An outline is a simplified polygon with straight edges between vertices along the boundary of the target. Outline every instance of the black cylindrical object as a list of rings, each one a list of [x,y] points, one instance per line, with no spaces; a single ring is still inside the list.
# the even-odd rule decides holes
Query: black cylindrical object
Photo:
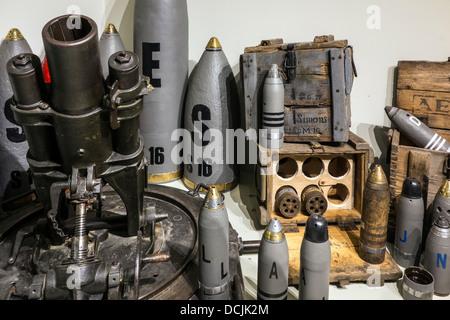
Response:
[[[93,20],[85,16],[78,16],[74,27],[68,21],[71,15],[64,15],[56,18],[47,23],[42,30],[42,36],[51,78],[51,91],[50,104],[56,112],[54,122],[56,137],[65,173],[70,174],[73,168],[84,168],[103,163],[108,159],[112,151],[112,140],[109,119],[105,117],[102,109],[105,90],[99,52],[97,26]]]
[[[77,20],[75,25],[71,25],[70,21],[68,22],[70,15],[65,15],[56,18],[48,22],[44,27],[42,31],[43,41],[50,74],[52,81],[52,93],[51,97],[52,107],[58,112],[69,115],[80,115],[95,110],[102,102],[105,92],[103,84],[103,77],[100,59],[98,41],[98,32],[96,24],[91,18],[81,15],[76,17]]]
[[[434,292],[434,279],[431,273],[424,269],[416,266],[406,267],[404,274],[402,288],[402,295],[405,300],[432,300]]]
[[[29,53],[21,53],[9,60],[6,66],[14,96],[14,102],[20,110],[30,110],[42,107],[41,104],[46,95],[46,91],[40,59],[36,55]],[[24,125],[23,129],[29,143],[29,150],[31,157],[35,160],[40,161],[55,160],[56,154],[54,147],[55,144],[54,131],[51,126],[42,126]]]
[[[112,54],[108,61],[109,71],[109,85],[112,86],[117,80],[117,86],[119,90],[128,90],[140,84],[139,59],[135,53],[127,51],[122,51]],[[113,131],[113,150],[119,153],[128,155],[137,151],[140,145],[139,132],[140,121],[139,121],[138,113],[128,119],[122,119],[120,122],[120,127]],[[126,105],[129,103],[133,103],[136,101],[134,94],[129,101],[120,101],[121,104]]]

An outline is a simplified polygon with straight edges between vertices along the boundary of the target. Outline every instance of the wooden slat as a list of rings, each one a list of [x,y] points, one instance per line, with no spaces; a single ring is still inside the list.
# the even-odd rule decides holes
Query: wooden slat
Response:
[[[408,165],[408,177],[413,177],[419,180],[421,184],[422,191],[422,195],[426,200],[428,196],[428,188],[430,176],[431,155],[430,152],[425,150],[410,150],[409,154]]]
[[[421,152],[425,151],[429,152],[430,156],[429,164],[430,164],[429,172],[428,193],[426,200],[426,206],[431,205],[438,190],[445,180],[446,176],[443,172],[444,161],[446,160],[448,154],[446,152],[438,151],[428,151],[425,149],[413,146],[401,144],[401,133],[394,129],[391,145],[390,177],[390,184],[393,201],[401,194],[402,185],[404,180],[408,175],[409,171],[409,155],[411,151],[416,152]]]
[[[331,251],[330,283],[367,281],[371,275],[368,270],[371,265],[360,258],[358,253],[359,249],[359,238],[360,234],[359,225],[355,230],[345,231],[341,231],[339,227],[335,225],[329,225],[328,228]],[[289,284],[299,284],[300,255],[300,248],[304,233],[304,227],[298,227],[298,232],[285,232],[289,251]],[[402,275],[401,271],[390,254],[386,252],[385,261],[377,266],[380,268],[381,278],[384,281],[393,281],[399,279]]]
[[[396,102],[396,106],[412,114],[418,118],[431,128],[438,128],[450,130],[450,92],[427,91],[415,90],[397,90]]]
[[[286,82],[284,85],[284,100],[285,106],[332,106],[332,99],[330,93],[330,80],[328,75],[316,75],[306,74],[304,75],[299,75],[291,82]]]
[[[321,42],[304,42],[294,43],[294,50],[305,50],[313,49],[336,48],[342,48],[348,45],[348,40],[335,40],[337,41]],[[263,46],[260,45],[252,47],[247,47],[244,49],[244,53],[258,53],[265,52],[263,53],[281,51],[286,51],[289,43],[285,43],[283,44],[278,44]]]
[[[413,61],[398,61],[398,68],[397,89],[417,90],[428,91],[439,91],[450,92],[450,62]]]

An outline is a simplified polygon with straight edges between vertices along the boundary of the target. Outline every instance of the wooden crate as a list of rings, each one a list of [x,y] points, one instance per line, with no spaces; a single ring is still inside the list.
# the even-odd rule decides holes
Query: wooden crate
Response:
[[[344,226],[334,225],[329,225],[328,229],[331,252],[330,279],[330,283],[344,285],[350,282],[364,282],[368,280],[371,275],[370,268],[377,268],[380,273],[381,285],[385,281],[394,281],[398,279],[402,276],[402,272],[390,254],[386,252],[385,259],[383,263],[376,265],[372,265],[366,262],[359,257],[359,251],[360,227],[358,223],[352,226],[348,225]],[[300,249],[305,229],[303,226],[288,225],[284,225],[283,230],[287,239],[290,263],[289,264],[289,283],[294,285],[299,283],[300,256]]]
[[[404,179],[408,177],[413,177],[419,180],[421,184],[426,207],[431,205],[438,190],[445,180],[447,176],[447,171],[445,169],[448,153],[441,151],[436,151],[417,147],[407,138],[401,135],[401,133],[395,129],[390,129],[388,136],[390,140],[390,180],[391,196],[393,208],[395,212],[395,207],[401,192]],[[435,131],[446,139],[450,141],[450,131],[435,129]]]
[[[327,198],[328,208],[323,215],[329,223],[335,223],[340,219],[351,217],[359,221],[362,207],[362,195],[368,172],[368,164],[373,161],[373,149],[362,139],[350,131],[348,143],[332,144],[285,143],[279,151],[279,162],[269,163],[265,169],[269,172],[274,172],[274,174],[260,175],[257,189],[261,202],[260,223],[265,226],[272,217],[276,217],[283,223],[294,223],[298,225],[304,225],[309,215],[304,210],[293,218],[287,218],[280,214],[275,204],[277,191],[284,186],[289,186],[295,189],[300,198],[306,186],[313,185],[319,186]],[[347,170],[342,170],[344,164]]]
[[[396,106],[409,112],[418,118],[431,128],[438,129],[450,130],[450,62],[414,61],[399,61],[397,69],[396,96]]]
[[[303,211],[293,218],[287,218],[281,215],[275,206],[275,194],[280,187],[288,185],[296,189],[299,195],[306,186],[313,184],[321,187],[327,196],[332,186],[339,183],[347,187],[349,192],[346,198],[338,204],[329,201],[327,210],[323,215],[327,220],[332,257],[330,272],[330,283],[345,284],[351,282],[367,281],[372,274],[368,271],[371,265],[362,260],[359,255],[359,241],[363,191],[368,174],[369,164],[373,162],[373,152],[369,145],[354,133],[350,132],[348,143],[332,144],[326,144],[286,143],[279,151],[279,159],[290,158],[298,165],[293,177],[287,178],[280,177],[277,173],[270,175],[261,175],[258,180],[257,187],[260,204],[259,216],[261,224],[266,225],[272,217],[277,217],[283,225],[283,229],[288,243],[289,255],[289,283],[293,285],[299,284],[300,248],[305,228],[305,224],[309,215]],[[399,279],[402,273],[390,254],[386,253],[385,261],[378,265],[381,281],[390,281]],[[303,166],[307,159],[314,158],[320,158],[324,165],[319,175],[311,177],[303,175]],[[345,175],[334,177],[329,170],[331,161],[337,158],[345,159],[349,165]],[[262,159],[264,163],[268,163],[267,159]],[[271,172],[268,167],[267,172]]]
[[[264,79],[272,64],[276,64],[286,73],[284,62],[288,51],[293,50],[298,61],[295,80],[284,80],[285,100],[285,135],[284,140],[288,142],[315,141],[347,142],[350,128],[350,96],[354,75],[353,51],[347,40],[334,41],[334,36],[321,36],[315,38],[315,42],[298,43],[292,44],[292,48],[281,39],[274,41],[262,41],[260,45],[246,48],[240,58],[240,66],[245,108],[245,130],[252,129],[257,130],[261,128],[262,100],[262,95]]]

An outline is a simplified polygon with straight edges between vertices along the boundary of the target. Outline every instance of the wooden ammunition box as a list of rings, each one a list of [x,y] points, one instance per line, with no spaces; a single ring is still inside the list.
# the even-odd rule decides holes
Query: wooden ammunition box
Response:
[[[257,130],[261,128],[262,100],[263,83],[266,75],[272,64],[277,64],[286,76],[284,82],[285,100],[285,121],[284,126],[285,134],[284,141],[291,142],[313,141],[330,142],[346,142],[348,138],[351,119],[350,114],[350,95],[355,73],[352,49],[347,40],[335,41],[333,35],[316,37],[313,42],[287,44],[281,39],[263,41],[258,46],[245,48],[240,60],[240,66],[245,108],[245,130],[252,129]],[[289,71],[285,61],[289,52],[295,54],[296,59],[295,70],[295,77],[288,78]]]
[[[286,143],[279,151],[279,160],[272,164],[265,160],[260,161],[261,174],[259,179],[258,192],[265,209],[261,210],[260,223],[265,226],[272,217],[276,217],[283,223],[293,223],[297,225],[304,225],[309,215],[303,210],[293,218],[286,218],[276,206],[276,196],[279,189],[285,186],[290,186],[295,190],[300,199],[304,189],[311,185],[318,186],[327,198],[328,208],[323,215],[329,223],[337,223],[340,218],[344,219],[350,216],[359,221],[362,208],[362,199],[364,186],[368,172],[368,166],[373,160],[373,152],[369,145],[354,133],[350,132],[348,142],[336,144],[322,143]],[[261,165],[268,162],[267,166]],[[268,156],[271,156],[270,150]]]
[[[448,141],[450,137],[450,62],[416,61],[399,61],[397,69],[396,94],[395,105],[399,108],[403,109],[415,116]],[[417,147],[399,131],[392,129],[388,134],[390,149],[390,183],[392,199],[392,220],[395,215],[395,207],[402,188],[403,180],[409,176],[417,178],[421,183],[426,206],[431,205],[437,191],[444,181],[447,173],[444,167],[447,156],[447,152],[435,151]]]
[[[417,117],[432,129],[450,130],[450,62],[412,61],[399,61],[397,69],[396,96],[396,106],[407,111]]]
[[[437,192],[447,177],[447,164],[448,152],[436,151],[417,147],[407,138],[401,135],[401,133],[395,129],[390,129],[388,135],[390,142],[390,183],[392,202],[394,209],[402,190],[403,181],[408,177],[413,177],[419,180],[421,184],[423,197],[427,208],[431,205]],[[433,129],[444,138],[450,142],[450,130],[445,130]]]
[[[266,158],[261,157],[259,165],[260,174],[257,180],[257,192],[260,202],[259,216],[261,225],[266,225],[272,217],[277,217],[282,224],[288,244],[290,260],[289,283],[299,284],[300,248],[305,228],[305,224],[309,216],[303,209],[296,216],[289,218],[283,216],[276,204],[276,197],[279,189],[286,186],[294,187],[301,200],[301,195],[304,189],[311,185],[319,186],[328,201],[328,208],[323,214],[327,221],[332,255],[330,274],[330,283],[339,283],[344,284],[350,282],[367,281],[370,276],[370,264],[361,259],[359,255],[359,239],[364,187],[369,173],[369,164],[373,162],[373,152],[370,146],[362,139],[350,131],[348,143],[286,143],[279,151],[279,158],[272,163]],[[377,266],[382,281],[396,280],[403,275],[390,254],[386,253],[385,261]],[[268,158],[272,157],[269,151]]]

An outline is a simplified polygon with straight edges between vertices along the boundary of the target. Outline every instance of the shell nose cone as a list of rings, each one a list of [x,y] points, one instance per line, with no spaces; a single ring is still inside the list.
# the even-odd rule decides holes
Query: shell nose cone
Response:
[[[391,118],[392,118],[392,117],[397,109],[396,107],[386,106],[385,109],[385,111],[388,117]]]
[[[23,40],[24,38],[19,29],[15,28],[13,28],[9,30],[5,38],[5,40]]]
[[[115,24],[109,23],[106,27],[104,31],[105,34],[118,34],[118,32],[115,26],[113,25]]]
[[[280,221],[276,218],[272,218],[269,223],[267,227],[267,229],[268,231],[273,233],[280,232],[282,231],[282,227]]]
[[[414,199],[418,199],[422,197],[421,185],[419,181],[415,178],[411,177],[409,177],[404,180],[402,188],[402,195],[408,198]]]
[[[374,169],[370,174],[368,178],[369,181],[373,183],[380,184],[387,184],[387,179],[385,174],[381,166],[382,165],[376,164],[378,165],[375,165]]]
[[[450,180],[448,179],[446,179],[446,180],[442,185],[439,190],[439,194],[443,197],[446,198],[450,198]]]
[[[209,41],[206,47],[206,50],[221,50],[222,48],[222,47],[219,41],[216,37],[212,37]]]
[[[276,64],[272,64],[272,65],[268,73],[267,77],[270,78],[280,78],[279,72],[278,69],[278,65]]]
[[[316,243],[320,243],[324,242],[328,240],[328,227],[326,219],[320,214],[314,213],[308,219],[306,223],[304,238],[312,242]]]

